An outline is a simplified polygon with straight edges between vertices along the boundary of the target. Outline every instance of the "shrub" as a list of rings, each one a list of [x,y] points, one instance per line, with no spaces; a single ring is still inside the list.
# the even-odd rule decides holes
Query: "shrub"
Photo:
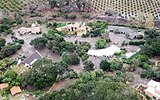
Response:
[[[89,60],[90,61],[86,61],[83,63],[85,71],[90,71],[95,69],[93,68],[94,66],[93,62]]]
[[[110,63],[108,61],[104,60],[100,62],[100,68],[104,70],[105,71],[109,69],[110,67]]]
[[[107,43],[105,39],[98,39],[96,42],[95,46],[97,49],[101,49],[105,48]]]
[[[146,44],[145,43],[145,41],[129,41],[129,45],[134,45],[138,46]]]
[[[73,53],[74,54],[69,54],[63,53],[62,56],[63,62],[64,60],[67,64],[72,65],[76,65],[80,63],[80,60],[77,54]]]
[[[82,18],[86,19],[90,18],[90,15],[88,14],[82,14]]]
[[[71,19],[76,19],[77,18],[76,14],[73,14],[68,17]]]

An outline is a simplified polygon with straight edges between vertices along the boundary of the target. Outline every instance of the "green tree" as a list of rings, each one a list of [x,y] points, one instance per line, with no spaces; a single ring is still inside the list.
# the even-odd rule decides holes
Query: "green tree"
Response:
[[[1,59],[5,57],[7,57],[13,54],[22,47],[21,46],[20,44],[9,43],[11,44],[8,44],[3,47],[2,48],[0,51],[0,57]]]
[[[83,63],[84,67],[85,70],[88,71],[94,70],[94,66],[93,62],[89,60],[90,61],[86,61]]]
[[[72,54],[68,53],[70,54],[64,53],[62,55],[62,60],[68,64],[71,65],[76,65],[80,63],[80,60],[77,54],[75,53]]]
[[[110,63],[106,60],[102,60],[100,63],[100,68],[104,70],[105,71],[109,69],[110,67]]]
[[[52,8],[56,7],[57,5],[57,4],[56,0],[48,0],[51,7]]]
[[[34,39],[30,42],[31,43],[29,44],[34,46],[34,48],[39,49],[41,49],[45,47],[47,43],[47,39],[43,37],[39,37]]]
[[[4,45],[5,47],[6,40],[5,39],[0,37],[0,50]]]
[[[111,81],[106,81],[103,79],[99,80],[95,79],[93,79],[83,82],[82,81],[78,82],[77,82],[71,86],[66,89],[64,89],[60,91],[56,91],[51,94],[52,95],[47,94],[43,97],[39,99],[42,100],[75,100],[138,100],[138,95],[136,91],[128,86],[124,83],[120,82],[116,82],[110,78],[107,79]],[[87,75],[88,77],[93,75],[87,74]]]
[[[34,88],[38,89],[42,89],[50,86],[55,82],[56,82],[57,75],[61,75],[66,71],[68,66],[65,64],[67,63],[59,62],[56,63],[51,60],[47,59],[43,58],[45,59],[42,59],[37,61],[33,64],[33,68],[28,71],[30,72],[26,72],[28,73],[23,77],[25,78],[24,85],[30,85],[34,86]]]
[[[95,44],[95,47],[98,49],[102,49],[106,47],[106,43],[107,44],[105,39],[98,39]]]

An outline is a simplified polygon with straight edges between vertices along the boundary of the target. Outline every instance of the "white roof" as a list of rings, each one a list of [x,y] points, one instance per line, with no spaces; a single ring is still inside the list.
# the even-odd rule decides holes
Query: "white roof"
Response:
[[[151,94],[156,97],[160,98],[160,96],[155,90],[155,88],[149,87],[148,88],[144,90],[146,92]]]
[[[94,50],[89,50],[88,53],[89,55],[98,56],[111,56],[115,54],[113,53],[120,51],[120,48],[114,45],[112,45],[109,47],[104,49]]]
[[[151,80],[147,83],[147,87],[151,87],[156,88],[156,87],[159,83],[153,80]]]
[[[130,53],[126,53],[125,56],[127,58],[129,58],[135,54],[137,52],[128,52]]]
[[[155,96],[156,97],[160,98],[160,83],[153,80],[150,80],[147,85],[147,89],[145,89],[145,92],[149,93]]]

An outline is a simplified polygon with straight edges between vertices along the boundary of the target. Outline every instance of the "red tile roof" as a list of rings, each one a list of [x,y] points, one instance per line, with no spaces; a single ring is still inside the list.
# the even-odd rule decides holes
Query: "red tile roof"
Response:
[[[21,93],[22,91],[19,86],[13,86],[10,90],[12,95],[15,95]]]

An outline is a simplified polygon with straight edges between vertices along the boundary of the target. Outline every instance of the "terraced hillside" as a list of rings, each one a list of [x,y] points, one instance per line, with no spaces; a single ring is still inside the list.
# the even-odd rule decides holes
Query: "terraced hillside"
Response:
[[[40,8],[44,8],[44,6],[49,6],[46,4],[48,4],[47,0],[0,0],[0,10],[5,9],[11,12],[15,12],[13,11],[19,12],[26,9],[25,8],[25,7],[31,5],[38,6]]]
[[[147,16],[151,14],[152,14],[152,16],[156,17],[160,17],[160,0],[91,0],[92,6],[95,11],[100,12],[104,12],[109,10],[114,11],[124,16],[130,16],[134,17],[139,15],[137,14],[143,14],[144,16],[147,15]]]
[[[23,0],[0,0],[0,9],[5,9],[11,12],[15,12],[14,11],[18,12],[22,10],[24,3],[23,5]]]

